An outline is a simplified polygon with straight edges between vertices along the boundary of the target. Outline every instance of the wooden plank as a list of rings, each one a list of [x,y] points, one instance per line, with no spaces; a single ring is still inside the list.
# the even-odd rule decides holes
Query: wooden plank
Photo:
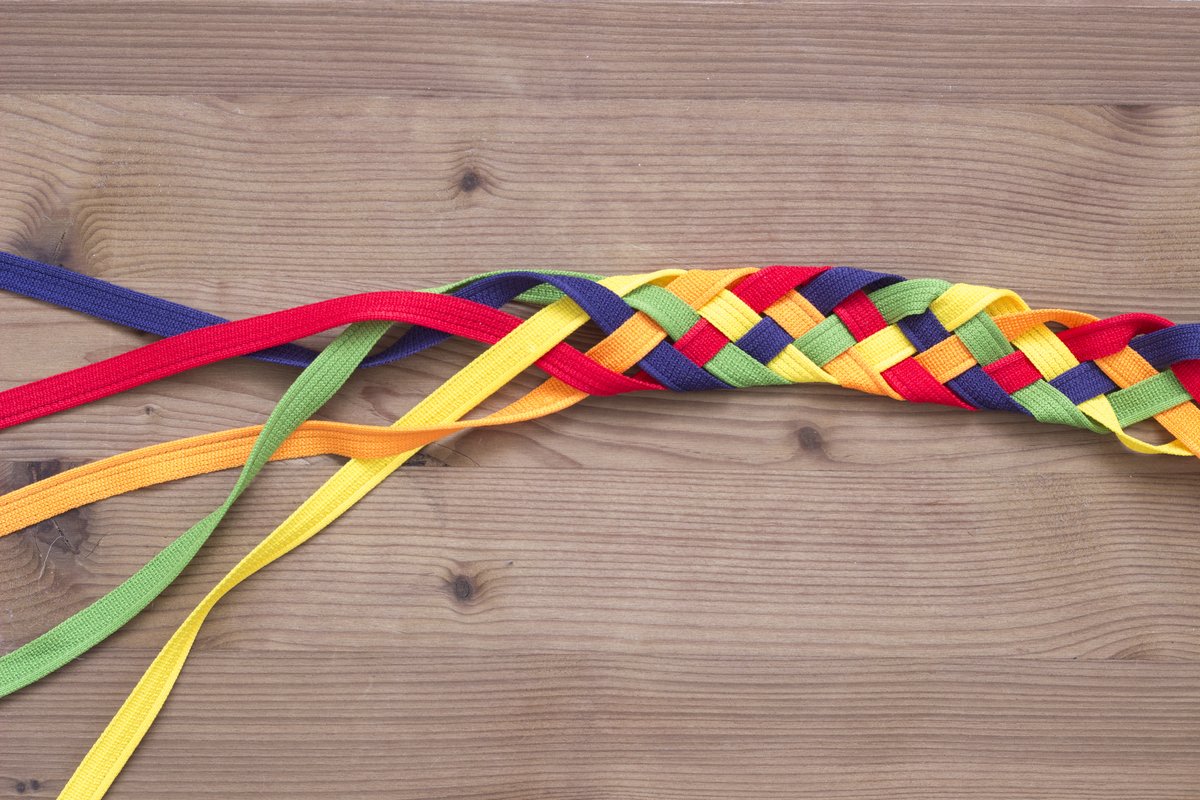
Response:
[[[556,797],[1192,798],[1200,781],[1200,563],[1195,460],[1134,456],[1112,438],[1006,415],[905,404],[829,386],[594,398],[544,420],[456,436],[432,446],[319,536],[241,586],[214,609],[173,697],[109,797]],[[352,292],[430,287],[489,269],[572,268],[612,275],[664,268],[826,263],[1011,288],[1037,307],[1070,307],[1102,316],[1137,310],[1200,323],[1200,67],[1194,4],[573,3],[271,3],[255,7],[189,2],[9,4],[0,31],[0,247],[235,318]],[[217,580],[342,462],[325,456],[270,466],[184,575],[128,627],[66,668],[0,702],[0,795],[57,793],[167,636]],[[101,595],[221,501],[234,478],[226,472],[133,493],[61,515],[0,540],[0,653],[11,651]],[[240,359],[195,371],[8,431],[0,438],[0,492],[82,462],[157,442],[262,421],[297,371]],[[5,294],[0,297],[0,389],[95,361],[154,338]],[[462,341],[353,378],[320,418],[389,424],[483,348]],[[515,398],[541,380],[532,370],[487,407]],[[599,340],[592,327],[571,339],[582,346]]]
[[[0,240],[10,249],[138,288],[205,305],[212,312],[241,315],[353,291],[423,288],[496,267],[573,268],[608,274],[647,271],[669,265],[708,268],[776,263],[830,263],[1010,287],[1038,305],[1067,304],[1101,315],[1141,309],[1193,322],[1200,211],[1200,112],[1196,108],[1034,107],[972,108],[867,104],[587,102],[571,103],[398,101],[384,98],[8,98],[0,105],[1,166],[9,189],[0,200]],[[286,279],[264,297],[262,278]],[[469,172],[476,188],[461,188]]]
[[[383,641],[370,649],[339,653],[205,652],[195,655],[163,714],[108,796],[113,799],[171,794],[312,798],[341,795],[425,798],[628,797],[638,798],[797,797],[844,798],[1061,798],[1190,797],[1200,775],[1200,679],[1194,663],[1032,661],[1021,659],[838,659],[600,654],[590,651],[481,651],[472,647],[426,647]],[[53,793],[135,679],[149,651],[106,650],[6,701],[6,721],[23,735],[12,737],[3,773]]]
[[[934,657],[996,656],[1194,660],[1200,652],[1200,546],[1194,534],[1198,477],[1046,474],[889,475],[878,484],[863,483],[874,474],[761,469],[653,470],[632,462],[623,469],[406,468],[376,489],[333,527],[250,582],[210,615],[197,648],[370,649],[382,633],[419,644],[687,654]],[[12,650],[98,597],[220,503],[234,477],[227,475],[192,480],[106,501],[0,541],[10,581],[0,601],[15,612],[2,644]],[[333,463],[272,466],[184,575],[116,638],[119,646],[154,647],[234,564],[335,470]]]
[[[985,4],[767,3],[731,4],[657,2],[564,4],[423,2],[396,4],[325,1],[259,5],[157,2],[20,4],[7,8],[0,36],[0,85],[3,91],[160,93],[213,92],[363,92],[412,97],[597,99],[601,98],[846,100],[857,101],[1104,103],[1196,103],[1200,95],[1200,63],[1195,57],[1200,15],[1186,4],[1107,3],[1091,6]]]

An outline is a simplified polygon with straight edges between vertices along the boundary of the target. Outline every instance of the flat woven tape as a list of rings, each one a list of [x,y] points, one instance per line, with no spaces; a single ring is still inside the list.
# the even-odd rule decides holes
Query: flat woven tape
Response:
[[[1140,313],[1101,320],[1081,312],[1031,309],[1011,291],[836,267],[666,271],[606,279],[577,273],[493,272],[426,292],[384,292],[348,297],[234,322],[25,259],[0,253],[0,287],[170,337],[111,359],[0,393],[0,428],[20,424],[221,358],[244,355],[305,368],[263,425],[165,443],[77,468],[0,497],[0,536],[81,505],[148,485],[242,465],[226,501],[108,595],[0,661],[0,694],[17,690],[86,651],[129,620],[180,573],[262,467],[273,459],[337,452],[353,459],[250,553],[214,588],[172,637],[68,783],[62,796],[101,798],[157,715],[210,608],[240,581],[326,527],[423,446],[455,430],[537,418],[594,395],[647,390],[684,391],[825,382],[904,400],[1027,414],[1039,420],[1112,433],[1137,452],[1200,456],[1200,328]],[[491,346],[390,428],[306,421],[338,390],[354,369],[394,361],[438,344],[450,336],[464,336]],[[534,364],[552,377],[501,411],[468,421],[463,416]],[[1165,444],[1150,444],[1127,433],[1126,427],[1153,418],[1176,438]],[[346,324],[352,325],[319,355],[291,343],[296,339]],[[565,338],[590,319],[606,338],[584,354],[567,344]],[[396,320],[412,326],[394,345],[371,357],[369,351]],[[513,300],[546,306],[526,321],[501,309]]]

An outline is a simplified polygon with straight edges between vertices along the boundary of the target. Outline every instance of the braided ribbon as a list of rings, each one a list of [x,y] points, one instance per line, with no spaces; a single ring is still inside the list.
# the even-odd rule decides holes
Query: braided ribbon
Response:
[[[909,401],[1011,411],[1115,435],[1137,451],[1200,456],[1200,325],[1177,325],[1153,315],[1130,314],[1102,320],[1079,312],[1031,309],[1013,292],[926,279],[912,280],[850,268],[777,267],[716,271],[676,270],[607,279],[564,273],[494,273],[428,292],[391,292],[349,297],[232,323],[91,279],[11,257],[0,258],[0,286],[144,328],[156,315],[172,321],[152,329],[172,337],[69,373],[0,392],[0,427],[18,424],[204,363],[243,354],[307,367],[263,425],[163,444],[86,465],[0,497],[0,535],[86,503],[166,480],[245,465],[227,501],[114,591],[29,644],[0,658],[0,695],[17,690],[87,650],[132,617],[177,576],[267,460],[335,452],[352,459],[227,575],[174,634],[62,792],[63,797],[100,798],[136,747],[169,693],[208,611],[234,585],[327,526],[424,445],[459,429],[537,418],[594,395],[664,388],[679,391],[812,382],[833,383]],[[395,360],[443,341],[450,335],[466,336],[493,346],[389,428],[304,421],[332,396],[355,368]],[[471,421],[461,417],[534,363],[552,375],[544,384],[499,412]],[[296,338],[348,323],[354,324],[318,356],[289,343]],[[1164,445],[1151,445],[1124,432],[1127,426],[1152,417],[1177,438]],[[563,341],[590,318],[607,336],[584,355]],[[391,347],[370,359],[366,354],[396,319],[414,326]],[[514,298],[547,306],[526,321],[498,309]]]

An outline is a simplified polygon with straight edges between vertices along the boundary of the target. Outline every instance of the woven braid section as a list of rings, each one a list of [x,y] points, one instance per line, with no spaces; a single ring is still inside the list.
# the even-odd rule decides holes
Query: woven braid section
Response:
[[[624,298],[597,283],[570,276],[517,273],[484,276],[459,284],[452,299],[403,292],[360,296],[361,305],[333,306],[335,313],[388,314],[427,323],[409,332],[412,339],[438,340],[451,332],[495,342],[522,324],[494,306],[551,282],[612,335],[587,357],[558,341],[538,343],[545,355],[538,360],[573,397],[663,386],[676,390],[822,381],[838,383],[914,401],[1015,410],[1042,420],[1122,433],[1122,427],[1156,415],[1195,449],[1193,398],[1175,371],[1159,372],[1129,344],[1133,341],[1161,365],[1177,366],[1187,380],[1194,331],[1154,318],[1130,315],[1103,322],[1071,312],[1032,312],[1011,292],[928,280],[914,281],[854,269],[775,267],[762,270],[696,271],[629,278],[636,287]],[[75,506],[160,481],[232,466],[245,460],[252,437],[249,431],[236,442],[217,435],[91,465],[1,498],[7,533]],[[464,427],[495,424],[556,411],[555,401],[472,421],[390,431],[312,424],[262,456],[275,458],[330,449],[360,458],[390,457]],[[307,331],[330,322],[309,308],[216,326],[159,344],[180,350],[206,344],[218,356],[260,349],[264,330],[280,343],[297,331],[279,323],[300,315]],[[637,351],[638,358],[620,362],[620,370],[640,362],[640,378],[626,378],[602,355],[617,341],[624,352]],[[220,330],[255,334],[230,350]],[[1043,323],[1053,319],[1075,327],[1055,337]],[[1179,443],[1155,448],[1125,437],[1138,448],[1180,453]],[[179,365],[148,363],[148,370]],[[207,360],[193,355],[188,364]]]
[[[108,466],[97,465],[0,499],[6,518],[35,521],[54,507],[51,492],[78,504],[171,477],[249,463],[226,503],[187,534],[192,554],[267,459],[334,446],[356,458],[232,571],[177,632],[64,791],[64,796],[101,797],[157,714],[208,611],[231,587],[321,530],[427,442],[464,427],[534,418],[566,407],[590,394],[661,388],[677,391],[825,381],[903,400],[1024,413],[1042,420],[1113,433],[1140,451],[1200,455],[1197,391],[1200,386],[1200,328],[1135,313],[1103,321],[1079,312],[1031,309],[1013,292],[841,268],[778,267],[758,270],[672,271],[598,281],[576,275],[511,272],[482,276],[452,286],[453,294],[381,293],[319,304],[237,323],[212,324],[82,370],[0,394],[0,418],[14,424],[212,360],[286,346],[292,337],[352,321],[369,327],[349,331],[339,344],[347,353],[324,353],[302,379],[311,387],[288,395],[266,426],[203,442],[204,455],[171,471],[176,455],[200,451],[195,439]],[[393,318],[414,323],[402,352],[413,353],[455,334],[495,345],[381,436],[354,426],[298,425],[334,392]],[[513,405],[482,420],[461,421],[463,415],[534,362],[554,376]],[[498,310],[514,297],[556,297],[544,285],[562,295],[528,322]],[[569,347],[564,339],[590,318],[609,336],[585,355]],[[1150,445],[1127,434],[1124,428],[1153,417],[1177,438],[1167,445]],[[48,668],[99,640],[93,636],[69,638],[38,656]],[[79,484],[103,476],[103,488],[88,494]],[[157,592],[139,589],[138,603]],[[134,380],[121,367],[136,364]]]
[[[607,370],[561,342],[539,364],[583,392],[608,394],[654,387],[680,391],[817,382],[833,383],[902,400],[1023,413],[1043,421],[1114,433],[1135,450],[1183,455],[1199,453],[1200,325],[1178,325],[1153,315],[1127,314],[1104,321],[1076,311],[1033,311],[1012,291],[925,279],[913,280],[848,267],[777,267],[724,271],[725,289],[697,296],[687,272],[662,284],[646,283],[623,299],[582,274],[506,272],[478,276],[438,290],[453,294],[387,292],[344,298],[233,323],[203,324],[217,317],[172,311],[175,326],[192,325],[191,331],[84,368],[0,393],[0,428],[16,424],[220,358],[286,349],[292,339],[343,324],[381,318],[413,322],[414,328],[388,350],[390,358],[402,358],[458,334],[494,344],[521,322],[498,308],[513,299],[540,301],[569,296],[609,335],[638,313],[657,342],[639,362],[640,372],[631,378]],[[1177,438],[1166,445],[1150,445],[1127,434],[1124,428],[1154,417]],[[1045,325],[1050,321],[1068,327],[1057,335]]]

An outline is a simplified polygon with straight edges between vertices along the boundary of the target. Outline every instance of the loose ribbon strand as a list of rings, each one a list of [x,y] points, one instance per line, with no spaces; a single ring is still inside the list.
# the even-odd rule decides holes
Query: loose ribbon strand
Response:
[[[61,796],[101,798],[146,731],[170,691],[208,610],[237,583],[324,528],[425,444],[454,430],[532,418],[564,408],[590,395],[663,388],[678,391],[824,381],[910,401],[1018,412],[1042,420],[1112,433],[1138,451],[1200,456],[1200,328],[1140,313],[1102,320],[1070,310],[1033,310],[1010,291],[843,268],[773,267],[759,270],[679,271],[606,279],[570,273],[493,272],[428,292],[388,292],[355,296],[234,322],[55,268],[0,253],[0,286],[171,338],[87,367],[0,393],[0,427],[22,423],[214,360],[245,354],[289,364],[309,364],[263,426],[196,437],[97,462],[0,497],[0,535],[74,506],[157,482],[245,464],[227,500],[115,591],[30,644],[0,659],[0,692],[27,684],[104,638],[170,584],[267,460],[334,451],[354,458],[225,577],[177,631],[68,784]],[[339,388],[355,368],[395,360],[435,345],[454,334],[493,345],[389,429],[304,421]],[[552,378],[502,411],[474,421],[461,417],[533,363],[549,371]],[[316,358],[291,340],[349,322],[352,327]],[[1153,417],[1177,438],[1161,446],[1137,440],[1124,428]],[[564,339],[590,318],[607,336],[585,355],[565,344]],[[393,320],[414,326],[376,357],[366,355]],[[547,306],[526,322],[499,309],[514,299]]]
[[[415,448],[392,458],[349,462],[227,575],[198,606],[167,643],[60,794],[60,798],[101,798],[151,725],[182,668],[203,620],[215,603],[242,580],[322,530],[416,452]],[[526,368],[548,349],[585,322],[588,317],[572,300],[564,298],[539,312],[475,360],[397,422],[403,424],[437,425],[454,422]],[[628,279],[606,279],[600,284],[626,291],[661,276],[654,275]]]

